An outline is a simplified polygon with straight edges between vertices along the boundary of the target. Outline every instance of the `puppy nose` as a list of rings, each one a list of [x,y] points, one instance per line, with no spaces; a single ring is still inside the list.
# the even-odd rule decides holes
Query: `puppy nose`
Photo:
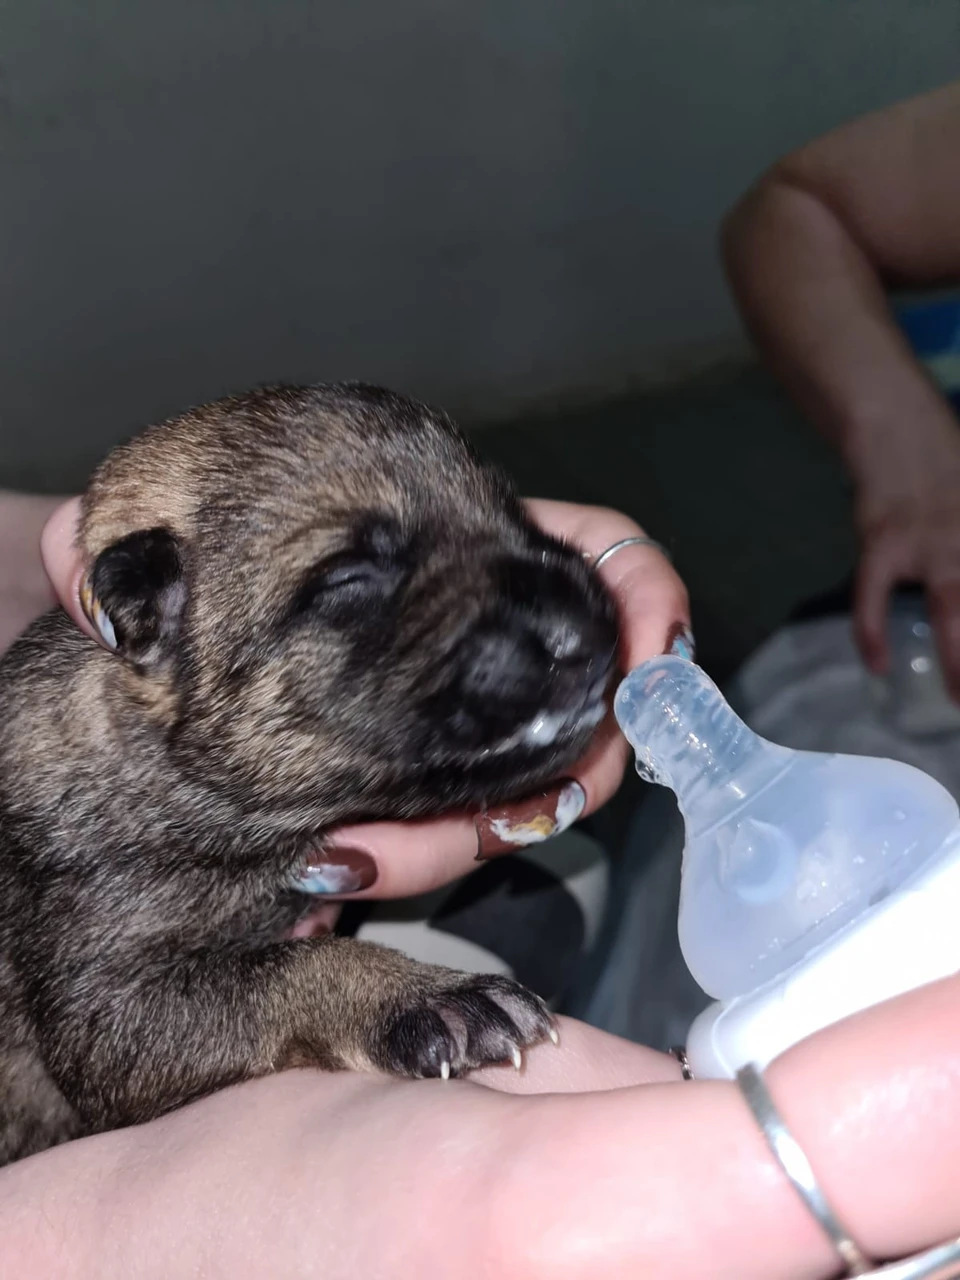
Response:
[[[489,702],[520,705],[580,697],[594,681],[604,679],[613,657],[613,644],[591,620],[549,615],[522,620],[515,618],[497,627],[492,627],[474,635],[464,662],[463,691],[470,697]]]
[[[548,611],[533,624],[536,638],[547,660],[549,684],[559,698],[583,694],[588,687],[605,678],[615,657],[616,645],[616,634],[606,620],[584,616],[573,617],[568,614],[551,615]]]
[[[596,629],[584,621],[576,622],[568,618],[559,617],[554,620],[548,617],[536,628],[539,640],[552,663],[571,667],[588,663],[596,658],[602,645]]]
[[[464,657],[463,692],[470,697],[486,702],[508,702],[520,699],[532,689],[542,687],[546,666],[545,655],[534,634],[529,629],[514,625],[507,627],[488,629],[473,636]]]

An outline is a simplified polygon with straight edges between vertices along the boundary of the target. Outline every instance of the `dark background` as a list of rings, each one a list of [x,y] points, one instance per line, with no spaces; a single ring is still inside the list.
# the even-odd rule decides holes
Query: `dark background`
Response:
[[[201,400],[264,381],[363,377],[442,402],[471,426],[482,446],[514,471],[526,492],[621,506],[670,546],[691,588],[703,659],[725,675],[801,601],[841,581],[852,563],[847,494],[836,462],[751,362],[717,264],[715,235],[723,211],[774,157],[847,117],[960,75],[960,11],[955,0],[590,0],[499,0],[478,6],[462,0],[96,0],[0,0],[0,484],[58,491],[76,488],[105,449],[143,423]]]

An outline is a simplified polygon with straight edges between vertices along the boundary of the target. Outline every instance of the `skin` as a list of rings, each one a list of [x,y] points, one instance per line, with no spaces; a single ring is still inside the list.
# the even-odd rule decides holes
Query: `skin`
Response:
[[[853,480],[861,551],[855,603],[856,636],[868,666],[882,673],[890,662],[884,624],[890,591],[900,581],[924,584],[946,678],[954,699],[960,697],[960,432],[952,409],[918,363],[892,316],[886,294],[890,288],[923,289],[960,281],[960,84],[953,85],[855,120],[778,161],[743,198],[725,221],[722,244],[730,282],[748,327],[762,354],[804,411],[839,450]]]
[[[4,549],[0,561],[0,652],[4,651],[29,622],[56,602],[56,597],[37,551],[42,532],[47,522],[62,506],[63,498],[0,492],[0,545]]]
[[[0,1233],[12,1272],[77,1280],[148,1280],[175,1275],[242,1280],[270,1274],[398,1280],[421,1274],[476,1280],[561,1280],[648,1275],[812,1280],[837,1274],[837,1259],[771,1160],[734,1086],[724,1082],[682,1082],[673,1059],[565,1020],[560,1050],[547,1045],[531,1051],[523,1072],[494,1068],[467,1082],[401,1082],[370,1075],[294,1071],[229,1089],[152,1123],[71,1143],[0,1171]],[[899,998],[812,1037],[770,1066],[767,1083],[817,1170],[828,1195],[863,1247],[879,1256],[896,1256],[960,1232],[956,1191],[960,1145],[960,977]],[[649,617],[647,606],[671,619],[683,592],[669,567],[646,548],[619,554],[617,590],[625,618]],[[70,516],[46,531],[45,554],[59,592],[70,586]],[[609,515],[568,507],[560,513],[584,540],[601,531],[598,547],[611,543]],[[383,867],[407,852],[389,828],[369,833]],[[643,657],[646,641],[630,623],[629,652]],[[441,875],[439,856],[421,864],[426,875]],[[578,776],[600,779],[593,761]],[[422,887],[398,871],[393,883]],[[592,800],[606,784],[589,783]],[[464,869],[454,857],[447,875]]]
[[[16,1274],[151,1280],[176,1275],[254,1280],[264,1275],[394,1280],[425,1274],[476,1280],[571,1280],[667,1275],[683,1280],[823,1280],[838,1273],[837,1258],[774,1165],[735,1088],[727,1083],[677,1083],[663,1056],[566,1023],[563,1050],[536,1049],[521,1080],[499,1073],[522,1097],[466,1082],[398,1082],[357,1075],[328,1077],[295,1071],[226,1091],[149,1125],[75,1142],[12,1166],[0,1175],[4,1258]],[[898,1256],[960,1231],[956,1191],[960,1142],[960,1032],[955,1014],[960,984],[952,979],[838,1025],[790,1051],[767,1072],[770,1089],[819,1173],[825,1190],[864,1248],[882,1256]]]

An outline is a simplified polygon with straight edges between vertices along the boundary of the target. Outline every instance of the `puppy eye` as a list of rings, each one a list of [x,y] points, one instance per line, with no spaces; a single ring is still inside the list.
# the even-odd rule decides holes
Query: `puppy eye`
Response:
[[[348,560],[334,565],[321,572],[320,590],[327,589],[333,590],[352,587],[359,588],[372,588],[378,586],[378,581],[382,576],[376,565],[368,561],[360,560]]]
[[[313,616],[322,618],[334,625],[355,625],[357,621],[377,617],[377,610],[393,598],[412,568],[412,543],[395,520],[382,516],[370,516],[352,529],[352,545],[344,547],[313,566],[304,577],[292,603],[294,616]]]
[[[315,566],[302,583],[293,602],[294,615],[319,614],[333,622],[350,620],[359,612],[367,612],[379,602],[389,598],[399,583],[400,575],[393,567],[379,565],[370,559],[352,554],[343,554]]]

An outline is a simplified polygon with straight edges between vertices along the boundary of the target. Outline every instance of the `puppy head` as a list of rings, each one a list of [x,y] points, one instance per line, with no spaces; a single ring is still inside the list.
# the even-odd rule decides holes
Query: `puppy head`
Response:
[[[136,715],[155,725],[172,760],[244,809],[312,828],[360,818],[413,816],[508,798],[554,778],[583,753],[604,714],[604,697],[615,661],[616,625],[611,600],[578,553],[537,530],[501,473],[483,464],[444,414],[374,387],[344,385],[262,390],[207,406],[144,432],[111,455],[95,474],[84,500],[80,542],[87,566],[84,607],[115,655],[117,678]]]

